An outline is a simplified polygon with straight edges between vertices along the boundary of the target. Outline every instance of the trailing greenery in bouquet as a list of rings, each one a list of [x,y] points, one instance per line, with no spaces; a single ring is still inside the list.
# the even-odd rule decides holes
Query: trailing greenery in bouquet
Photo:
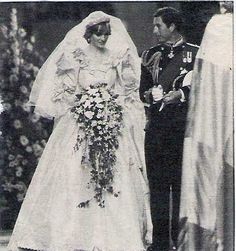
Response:
[[[118,102],[118,95],[114,95],[111,91],[107,89],[107,85],[104,83],[99,83],[96,85],[92,85],[82,93],[77,96],[76,104],[71,111],[78,124],[79,134],[78,132],[77,142],[74,149],[78,151],[83,141],[88,151],[84,151],[82,162],[89,163],[90,173],[90,183],[93,185],[95,193],[94,198],[100,207],[105,207],[104,193],[107,192],[117,197],[119,193],[118,191],[114,191],[113,184],[115,170],[114,168],[116,160],[116,150],[119,146],[119,142],[118,138],[121,133],[123,117],[123,113],[122,107]],[[88,200],[77,205],[80,207],[88,207],[91,199]]]
[[[4,212],[0,211],[3,220],[1,228],[11,228],[13,225],[22,201],[40,156],[46,143],[48,136],[49,121],[31,113],[30,108],[26,105],[32,84],[38,71],[44,60],[40,54],[35,51],[34,46],[35,39],[33,36],[29,38],[23,28],[18,27],[17,17],[17,13],[16,9],[12,9],[10,15],[9,23],[1,26],[0,33],[0,52],[1,56],[0,63],[0,89],[2,97],[2,102],[3,110],[0,116],[1,125],[0,148],[0,207]]]

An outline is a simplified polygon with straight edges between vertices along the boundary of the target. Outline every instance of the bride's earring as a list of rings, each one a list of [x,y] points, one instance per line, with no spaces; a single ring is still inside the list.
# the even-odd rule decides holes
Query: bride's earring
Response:
[[[91,41],[90,37],[89,39],[88,37],[87,42],[90,43]]]

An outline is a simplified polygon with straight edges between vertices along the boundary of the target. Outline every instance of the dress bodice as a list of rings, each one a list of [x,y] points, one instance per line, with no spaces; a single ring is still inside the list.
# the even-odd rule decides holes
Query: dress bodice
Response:
[[[138,82],[135,71],[132,66],[129,51],[118,54],[111,53],[109,52],[99,57],[90,53],[87,54],[79,48],[70,54],[63,54],[57,63],[57,72],[55,82],[55,86],[52,101],[57,104],[56,115],[57,116],[64,113],[68,108],[74,105],[75,97],[79,93],[90,86],[99,83],[106,83],[108,88],[112,90],[114,93],[119,95],[122,100],[128,97],[138,100]]]
[[[93,57],[85,54],[82,50],[77,50],[75,54],[75,59],[79,64],[77,70],[78,71],[77,78],[77,89],[86,88],[91,85],[98,83],[107,83],[109,89],[110,88],[114,88],[115,86],[115,82],[117,82],[117,67],[116,69],[117,64],[115,58],[113,57],[109,54],[100,58]]]

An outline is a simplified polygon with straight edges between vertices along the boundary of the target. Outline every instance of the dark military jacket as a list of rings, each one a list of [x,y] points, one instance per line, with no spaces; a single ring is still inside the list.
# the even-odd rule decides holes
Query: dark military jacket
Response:
[[[188,102],[187,102],[190,90],[190,86],[183,86],[183,82],[184,78],[189,71],[193,70],[194,62],[197,52],[198,46],[184,42],[174,47],[167,44],[160,44],[142,53],[141,79],[139,93],[140,91],[140,99],[145,103],[150,105],[150,107],[146,108],[149,121],[151,121],[151,126],[158,127],[167,127],[178,130],[184,130],[187,110],[188,106]],[[182,89],[186,101],[184,102],[179,101],[179,103],[166,105],[160,112],[159,109],[162,102],[153,103],[151,92],[147,95],[149,89],[157,85],[162,85],[164,93],[168,93],[169,91]]]

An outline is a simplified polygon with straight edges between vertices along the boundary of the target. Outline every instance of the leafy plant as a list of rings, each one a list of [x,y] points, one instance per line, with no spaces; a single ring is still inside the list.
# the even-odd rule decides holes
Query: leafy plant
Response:
[[[31,88],[38,71],[44,60],[44,59],[34,48],[35,40],[34,36],[28,37],[26,32],[23,28],[18,27],[17,14],[17,10],[13,8],[10,14],[9,23],[1,26],[0,33],[0,52],[1,56],[0,63],[0,91],[3,110],[0,115],[1,127],[0,146],[1,144],[0,153],[0,211],[3,221],[1,227],[4,229],[13,227],[17,215],[21,204],[24,198],[26,191],[43,150],[49,135],[51,123],[48,120],[41,118],[37,115],[32,113],[31,109],[27,104]]]

